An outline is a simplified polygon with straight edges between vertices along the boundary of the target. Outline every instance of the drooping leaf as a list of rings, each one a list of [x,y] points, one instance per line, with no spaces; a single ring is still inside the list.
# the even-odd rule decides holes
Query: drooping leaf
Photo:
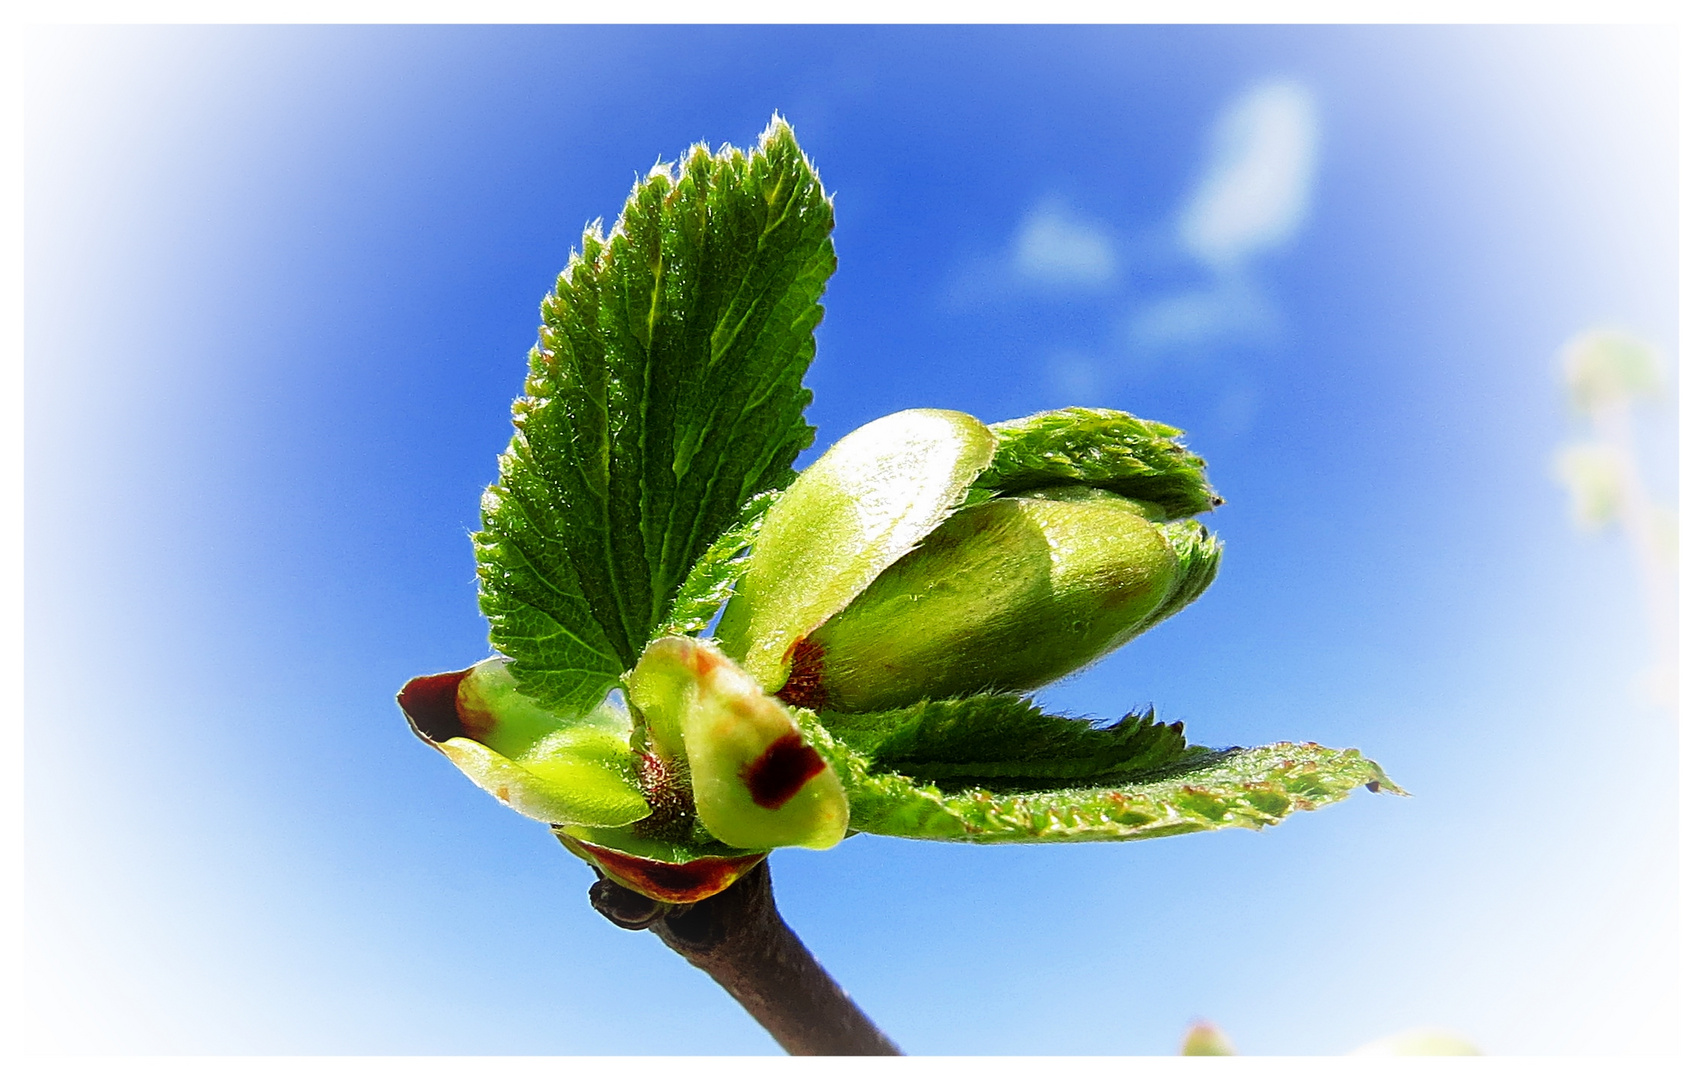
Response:
[[[1032,489],[1062,484],[1087,484],[1156,506],[1162,519],[1174,519],[1211,510],[1222,502],[1205,478],[1205,461],[1182,446],[1179,429],[1113,410],[1070,407],[990,425],[998,440],[992,463],[976,481],[971,502],[1001,494],[1018,494]]]
[[[1106,727],[1081,719],[1048,715],[1030,700],[1018,696],[989,694],[957,699],[924,702],[890,712],[850,714],[824,712],[819,719],[837,739],[868,757],[871,767],[926,780],[1053,779],[1079,780],[1149,772],[1173,764],[1189,752],[1181,723],[1157,724],[1152,711],[1130,714]]]
[[[714,541],[690,572],[675,597],[667,617],[654,636],[696,634],[708,628],[719,610],[732,594],[749,562],[749,548],[780,492],[768,491],[754,496],[740,512],[739,517],[730,528]]]
[[[1142,839],[1230,827],[1259,828],[1276,824],[1295,810],[1312,810],[1347,797],[1357,786],[1403,794],[1377,764],[1354,750],[1338,750],[1307,743],[1278,743],[1256,748],[1215,751],[1195,748],[1148,778],[1107,784],[940,785],[876,766],[868,756],[834,737],[808,709],[794,710],[806,740],[830,761],[845,787],[851,808],[850,828],[857,831],[922,839],[987,843],[1020,843]]]
[[[822,311],[819,300],[834,265],[831,204],[787,126],[777,118],[752,153],[695,146],[675,166],[659,166],[639,182],[608,236],[594,223],[543,307],[539,345],[533,350],[524,395],[513,407],[516,431],[483,504],[483,529],[475,538],[483,609],[490,618],[494,645],[514,660],[513,670],[525,691],[550,708],[591,709],[650,640],[689,571],[756,493],[788,484],[793,460],[813,436],[801,413],[811,397],[802,385]]]

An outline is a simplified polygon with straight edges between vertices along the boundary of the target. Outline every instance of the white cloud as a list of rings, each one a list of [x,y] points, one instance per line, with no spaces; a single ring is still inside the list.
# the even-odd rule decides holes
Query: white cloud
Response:
[[[1012,268],[1019,277],[1048,284],[1066,286],[1097,286],[1109,283],[1116,276],[1117,264],[1111,239],[1099,225],[1073,216],[1060,204],[1048,201],[1033,208],[1019,226],[1012,248]]]
[[[1105,382],[1101,364],[1093,357],[1077,350],[1061,350],[1051,355],[1048,360],[1048,373],[1053,391],[1066,401],[1083,401],[1096,400],[1103,395]]]
[[[1208,168],[1178,220],[1178,236],[1183,247],[1208,265],[1231,271],[1255,253],[1281,245],[1293,235],[1306,216],[1314,174],[1318,129],[1316,110],[1310,93],[1294,83],[1274,82],[1257,86],[1234,100],[1217,121]]]
[[[1187,350],[1215,342],[1254,341],[1270,337],[1280,329],[1280,317],[1267,299],[1255,287],[1227,277],[1209,287],[1178,292],[1139,305],[1133,312],[1128,323],[1128,341],[1135,354],[1149,356]]]

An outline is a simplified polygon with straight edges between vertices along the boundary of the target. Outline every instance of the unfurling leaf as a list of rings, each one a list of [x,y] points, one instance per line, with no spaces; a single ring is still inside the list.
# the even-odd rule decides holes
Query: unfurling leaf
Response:
[[[879,766],[866,754],[835,738],[808,709],[794,710],[806,739],[835,766],[851,803],[850,826],[855,831],[923,839],[985,843],[1016,843],[1143,839],[1231,827],[1260,828],[1275,824],[1296,810],[1311,810],[1347,797],[1357,786],[1403,794],[1376,764],[1355,750],[1337,750],[1310,743],[1279,743],[1251,749],[1212,750],[1194,747],[1149,776],[1111,783],[1064,784],[1042,781],[999,783],[930,782]]]
[[[593,224],[544,306],[539,345],[532,351],[525,395],[514,404],[515,434],[483,503],[483,529],[475,538],[483,609],[491,620],[492,643],[510,658],[520,685],[546,707],[582,712],[592,710],[654,635],[688,572],[755,494],[790,482],[792,460],[813,438],[801,414],[810,397],[800,381],[813,356],[820,297],[834,267],[832,206],[787,126],[776,119],[753,153],[693,147],[675,166],[660,166],[639,182],[609,235]]]
[[[668,616],[656,633],[657,637],[668,635],[694,635],[707,629],[739,583],[749,562],[749,549],[780,492],[768,491],[753,497],[741,511],[738,518],[729,529],[713,542],[688,575],[675,597]]]
[[[921,703],[890,712],[851,714],[824,712],[819,719],[835,738],[868,757],[872,767],[925,780],[1080,780],[1148,773],[1173,764],[1190,752],[1179,723],[1157,724],[1152,711],[1129,714],[1112,726],[1075,718],[1047,715],[1028,698],[991,694]]]
[[[1103,489],[1155,506],[1157,519],[1170,520],[1211,510],[1223,502],[1205,479],[1205,462],[1180,444],[1181,430],[1114,410],[1071,407],[989,425],[998,439],[994,456],[986,473],[977,479],[971,502],[996,494],[1016,494],[1043,487],[1078,483]]]

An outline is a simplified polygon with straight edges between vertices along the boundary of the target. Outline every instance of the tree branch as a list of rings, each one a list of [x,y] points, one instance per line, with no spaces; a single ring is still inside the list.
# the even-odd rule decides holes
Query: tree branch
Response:
[[[724,892],[690,905],[672,905],[649,899],[604,877],[590,888],[591,905],[617,926],[631,930],[650,929],[677,953],[718,982],[791,1055],[898,1055],[900,1051],[835,983],[779,915],[774,903],[769,867],[766,859]]]

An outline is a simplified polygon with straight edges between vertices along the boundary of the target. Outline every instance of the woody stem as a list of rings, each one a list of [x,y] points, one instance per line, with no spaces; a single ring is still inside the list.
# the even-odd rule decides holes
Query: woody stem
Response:
[[[770,871],[766,860],[721,893],[690,905],[660,904],[604,878],[591,887],[591,906],[617,925],[627,929],[650,929],[668,946],[721,985],[791,1055],[898,1055],[900,1051],[841,989],[780,917],[774,903]]]

